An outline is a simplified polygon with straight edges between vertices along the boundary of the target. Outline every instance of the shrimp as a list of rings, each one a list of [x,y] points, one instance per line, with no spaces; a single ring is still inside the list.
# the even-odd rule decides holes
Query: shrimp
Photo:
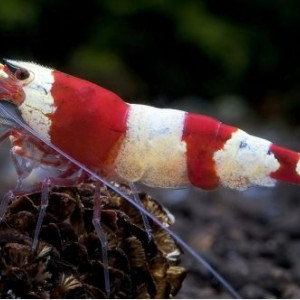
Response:
[[[199,188],[210,190],[220,185],[234,189],[243,190],[253,185],[266,186],[273,186],[277,180],[300,184],[300,172],[299,153],[277,146],[266,140],[248,134],[238,128],[226,125],[210,117],[188,113],[180,110],[155,108],[150,106],[126,103],[114,93],[87,81],[32,63],[9,60],[7,65],[0,65],[0,100],[8,100],[16,105],[24,121],[43,138],[59,148],[90,169],[107,178],[122,182],[139,182],[152,187],[175,188],[192,185]],[[9,65],[14,68],[13,72],[9,69]]]
[[[9,132],[13,146],[12,153],[48,164],[63,167],[67,174],[75,174],[79,168],[110,187],[110,180],[131,185],[138,183],[153,187],[170,188],[179,188],[193,186],[210,191],[220,185],[237,190],[244,190],[253,185],[270,187],[275,185],[277,180],[300,184],[300,174],[299,153],[275,145],[268,141],[248,134],[238,128],[227,125],[207,116],[188,113],[180,110],[155,108],[150,106],[126,103],[114,93],[88,81],[30,62],[7,60],[4,65],[0,64],[0,100],[10,101],[16,106],[24,123],[14,120],[27,132],[25,141],[41,150],[39,157],[35,160],[28,150],[30,146],[25,147],[23,131]],[[202,258],[191,249],[183,246],[218,278],[234,296],[239,297]],[[42,187],[46,192],[51,184],[73,184],[66,175],[49,182],[44,182]],[[136,202],[124,196],[145,215],[153,220],[150,214]],[[38,222],[40,227],[44,212]],[[81,179],[78,174],[74,181]]]

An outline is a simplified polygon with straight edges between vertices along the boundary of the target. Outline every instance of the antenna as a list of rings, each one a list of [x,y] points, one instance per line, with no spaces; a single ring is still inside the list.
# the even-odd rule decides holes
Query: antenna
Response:
[[[15,110],[10,110],[13,108],[9,104],[10,108],[5,107],[7,104],[0,103],[0,119],[9,120],[14,124],[20,127],[41,141],[61,155],[63,157],[70,161],[79,168],[83,170],[91,176],[99,181],[111,189],[119,195],[125,199],[138,210],[149,218],[156,224],[166,231],[177,243],[187,253],[193,258],[209,272],[216,278],[219,282],[231,295],[233,297],[237,299],[241,299],[241,297],[235,289],[218,273],[216,269],[207,262],[205,258],[204,258],[187,244],[187,243],[171,230],[163,224],[143,207],[138,204],[135,200],[131,198],[112,184],[82,164],[54,145],[49,141],[41,137],[32,129],[26,124],[22,120]]]

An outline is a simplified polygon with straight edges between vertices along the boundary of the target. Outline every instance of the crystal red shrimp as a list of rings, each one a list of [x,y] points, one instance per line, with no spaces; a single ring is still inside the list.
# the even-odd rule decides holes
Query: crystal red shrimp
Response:
[[[154,187],[171,188],[193,186],[209,190],[221,185],[234,189],[243,190],[252,185],[273,186],[277,180],[300,183],[299,153],[275,145],[266,140],[252,136],[237,128],[223,124],[219,121],[209,117],[171,109],[159,109],[150,106],[126,103],[114,93],[87,81],[32,63],[8,60],[5,65],[0,64],[0,100],[6,100],[15,104],[23,119],[43,140],[50,143],[80,163],[82,169],[89,170],[106,178],[130,184],[137,182]],[[64,175],[59,178],[58,182],[76,171],[76,167],[68,167],[68,162],[34,139],[28,142],[34,144],[40,152],[36,159],[47,165],[61,165],[66,167]],[[24,145],[24,136],[12,133],[13,152],[22,156],[32,158]],[[200,261],[234,296],[238,296],[210,266],[190,248],[186,246],[190,253]],[[44,214],[40,214],[39,228]],[[147,212],[140,208],[148,217]]]
[[[140,182],[148,186],[170,188],[192,185],[207,190],[213,189],[220,185],[235,189],[242,190],[252,185],[273,186],[277,180],[300,184],[300,172],[299,153],[277,146],[266,140],[248,134],[238,128],[226,125],[210,117],[188,113],[180,110],[155,108],[150,106],[126,103],[115,94],[93,83],[32,63],[8,60],[6,65],[0,65],[0,100],[9,100],[17,106],[25,122],[44,138],[92,170],[97,172],[107,178],[125,182]]]

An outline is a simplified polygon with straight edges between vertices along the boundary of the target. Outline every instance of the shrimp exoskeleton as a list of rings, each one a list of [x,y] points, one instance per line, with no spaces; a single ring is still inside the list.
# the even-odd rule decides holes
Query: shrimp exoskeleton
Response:
[[[150,106],[126,103],[115,94],[93,83],[33,63],[8,60],[4,65],[0,65],[0,100],[7,100],[14,103],[24,122],[19,128],[30,133],[30,137],[14,136],[13,156],[19,154],[23,159],[65,168],[65,175],[47,179],[42,182],[43,195],[46,195],[51,185],[68,185],[88,174],[107,186],[115,188],[108,183],[112,180],[130,185],[135,195],[135,182],[153,187],[174,188],[192,186],[208,190],[214,189],[220,185],[237,190],[244,190],[253,185],[270,187],[275,185],[277,180],[300,184],[300,172],[299,153],[277,146],[266,140],[248,134],[238,128],[226,125],[212,118],[171,109],[159,109]],[[174,237],[179,243],[218,278],[234,296],[238,296],[203,259],[179,239]],[[134,200],[124,195],[144,216],[144,225],[149,228],[146,217],[154,219],[140,204],[136,196]],[[36,166],[30,162],[26,168],[16,161],[15,163],[20,179]],[[47,202],[47,196],[42,196],[41,221]],[[40,153],[32,155],[30,150],[33,145]],[[100,222],[94,221],[98,233]],[[151,239],[151,229],[147,228],[149,237]],[[42,142],[48,146],[43,148]],[[100,232],[98,236],[103,239]]]

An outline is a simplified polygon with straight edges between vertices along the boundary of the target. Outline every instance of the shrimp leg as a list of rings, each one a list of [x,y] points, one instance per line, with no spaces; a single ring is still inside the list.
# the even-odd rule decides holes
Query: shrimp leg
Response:
[[[92,222],[96,231],[98,237],[101,244],[102,260],[103,265],[104,269],[104,280],[105,288],[107,295],[108,299],[110,296],[110,288],[109,269],[108,258],[107,247],[108,243],[107,242],[106,236],[102,228],[101,223],[101,204],[102,198],[100,194],[100,184],[98,181],[95,186],[94,204],[93,213],[93,217]]]
[[[148,217],[141,211],[140,212],[141,216],[143,221],[144,227],[146,231],[148,238],[149,243],[152,239],[152,233],[151,226],[150,226]],[[143,206],[143,204],[140,199],[138,192],[134,183],[133,182],[129,182],[129,186],[131,190],[133,197],[134,200],[138,205]]]

